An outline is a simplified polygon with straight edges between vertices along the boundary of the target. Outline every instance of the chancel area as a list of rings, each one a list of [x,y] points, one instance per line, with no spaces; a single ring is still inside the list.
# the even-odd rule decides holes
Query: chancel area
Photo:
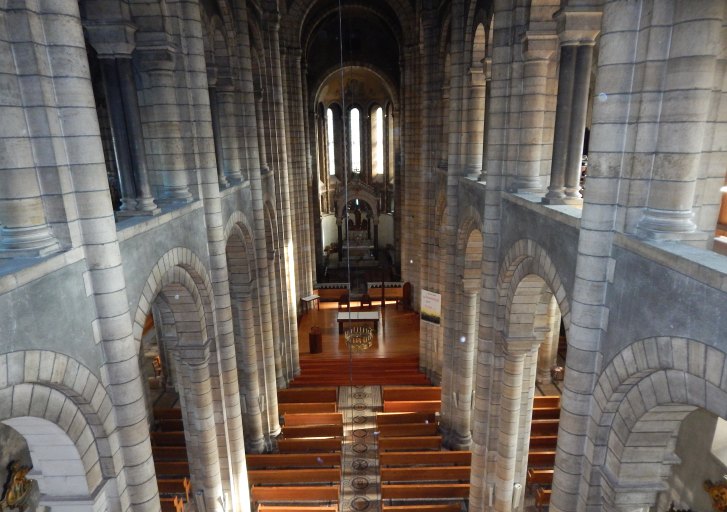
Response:
[[[727,270],[727,4],[722,0],[0,0],[0,511],[15,512],[541,512],[727,511]]]

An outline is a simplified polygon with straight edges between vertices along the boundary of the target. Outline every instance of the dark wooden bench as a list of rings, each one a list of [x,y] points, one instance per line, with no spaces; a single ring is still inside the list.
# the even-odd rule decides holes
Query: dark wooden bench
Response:
[[[424,450],[437,450],[441,449],[441,444],[442,440],[440,435],[435,436],[401,437],[384,437],[379,439],[378,444],[378,448],[380,452],[387,451],[404,451],[411,450],[415,451]]]
[[[554,469],[550,468],[529,468],[527,472],[527,479],[526,481],[528,485],[539,485],[549,487],[552,485],[552,481],[553,477]]]
[[[190,475],[189,463],[186,461],[154,461],[155,470],[157,475],[176,476],[184,477]]]
[[[308,414],[304,413],[293,413],[285,414],[283,418],[283,422],[285,426],[298,426],[321,425],[343,425],[343,415],[339,412],[329,412],[325,413],[312,413]]]
[[[460,503],[443,503],[441,504],[428,504],[406,505],[383,505],[382,512],[416,512],[420,511],[427,512],[461,512],[461,507]]]
[[[379,454],[380,467],[409,466],[428,466],[426,465],[440,466],[448,464],[469,466],[471,463],[471,451],[405,451],[401,452],[393,451],[384,452]]]
[[[545,448],[554,450],[557,444],[557,435],[541,435],[537,436],[531,436],[529,442],[529,449],[537,448],[541,449]]]
[[[185,435],[184,431],[172,432],[159,432],[155,431],[150,433],[150,438],[152,446],[186,446]]]
[[[432,436],[437,434],[438,430],[438,425],[435,423],[413,423],[409,424],[400,424],[382,425],[378,426],[378,429],[380,437],[423,436]]]
[[[279,484],[290,484],[288,485],[307,483],[340,483],[341,477],[341,472],[340,468],[300,469],[276,469],[252,470],[248,471],[248,481],[250,485]]]
[[[169,432],[184,431],[183,421],[180,417],[180,419],[161,419],[155,420],[154,425],[157,430],[165,432]]]
[[[327,437],[343,437],[343,425],[330,425],[297,425],[293,426],[285,425],[282,428],[282,434],[287,439],[300,438]]]
[[[398,500],[425,499],[465,499],[469,497],[470,483],[441,483],[428,484],[418,483],[416,484],[381,484],[381,493],[382,499]]]
[[[189,497],[191,490],[191,485],[189,479],[185,477],[186,478],[179,478],[173,479],[161,478],[157,479],[158,489],[160,494],[184,496],[185,501],[189,501]]]
[[[155,461],[183,461],[187,460],[187,451],[186,446],[153,446],[153,456]]]
[[[296,388],[278,389],[278,403],[301,403],[330,402],[337,403],[337,387],[324,386],[326,387],[314,387]]]
[[[265,454],[248,454],[246,457],[246,464],[248,469],[285,468],[302,468],[337,467],[341,467],[341,452],[337,453],[287,453]]]
[[[446,481],[469,482],[470,478],[470,466],[429,466],[407,467],[381,467],[381,482],[442,482]]]
[[[553,435],[557,435],[558,431],[559,423],[559,419],[534,419],[531,423],[531,436]]]
[[[339,485],[294,486],[267,486],[253,485],[250,491],[251,497],[251,501],[256,504],[264,502],[291,502],[295,504],[302,502],[320,502],[337,503],[339,499]]]
[[[441,400],[441,387],[435,386],[384,386],[382,389],[382,401],[422,401]]]
[[[398,400],[396,401],[384,401],[383,408],[384,412],[408,412],[431,413],[438,413],[441,408],[441,400]]]
[[[173,497],[160,497],[161,512],[184,512],[185,503],[178,495]]]
[[[326,438],[310,439],[304,438],[278,439],[278,449],[280,453],[295,453],[318,452],[336,452],[341,450],[342,437],[332,437]]]
[[[436,414],[430,413],[401,412],[393,413],[384,413],[380,412],[376,414],[376,422],[377,426],[386,425],[408,423],[434,423],[437,421]]]
[[[182,412],[180,408],[154,408],[153,411],[153,416],[155,420],[172,419],[182,419]]]
[[[286,414],[312,413],[337,412],[337,406],[336,402],[311,402],[309,403],[305,402],[303,403],[279,403],[278,408],[279,414],[282,416]]]
[[[538,407],[532,409],[532,419],[559,419],[560,413],[560,407]]]
[[[533,403],[533,408],[550,408],[554,407],[556,408],[560,408],[560,396],[554,395],[550,395],[546,396],[534,396]]]
[[[541,511],[544,506],[548,506],[550,502],[551,490],[540,487],[536,490],[535,497],[535,503],[538,511]]]
[[[268,505],[262,504],[258,506],[257,512],[338,512],[338,506],[336,505]]]
[[[529,451],[528,456],[527,468],[550,468],[554,467],[555,457],[555,451]]]

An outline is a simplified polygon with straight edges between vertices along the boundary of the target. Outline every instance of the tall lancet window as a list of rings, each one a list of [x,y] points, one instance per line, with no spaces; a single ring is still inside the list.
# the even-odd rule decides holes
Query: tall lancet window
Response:
[[[353,173],[360,174],[361,170],[361,154],[360,121],[360,112],[358,108],[353,108],[350,112],[351,162],[351,169]]]
[[[327,128],[326,132],[327,136],[328,162],[328,171],[329,175],[335,175],[336,171],[335,160],[335,151],[334,128],[333,112],[331,108],[328,108],[326,112],[326,124]]]
[[[384,157],[384,126],[383,109],[379,107],[374,110],[371,119],[372,161],[372,176],[383,175],[385,162]]]

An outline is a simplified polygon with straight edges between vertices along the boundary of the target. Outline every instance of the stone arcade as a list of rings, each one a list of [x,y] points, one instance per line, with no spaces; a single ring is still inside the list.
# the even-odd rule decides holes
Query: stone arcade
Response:
[[[415,311],[422,288],[442,294],[442,326],[421,325],[420,368],[442,388],[441,424],[449,447],[473,450],[469,510],[512,511],[515,484],[524,483],[534,382],[548,374],[562,325],[567,350],[551,509],[559,511],[632,511],[711,507],[701,484],[727,473],[716,452],[725,447],[720,418],[727,418],[727,193],[722,192],[727,171],[727,2],[721,0],[49,0],[1,0],[0,5],[0,440],[0,478],[13,461],[32,465],[42,505],[53,511],[160,511],[160,501],[149,431],[150,395],[174,381],[183,408],[193,494],[202,496],[207,512],[250,510],[245,453],[263,452],[280,429],[276,393],[299,372],[298,306],[338,264],[389,261],[401,281],[410,283]],[[156,346],[155,365],[171,373],[165,377],[144,363]]]

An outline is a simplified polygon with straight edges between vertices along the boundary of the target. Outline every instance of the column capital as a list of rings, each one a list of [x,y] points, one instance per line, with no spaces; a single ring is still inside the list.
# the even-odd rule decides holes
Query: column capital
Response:
[[[505,351],[506,355],[519,356],[525,356],[532,352],[537,351],[541,341],[542,340],[534,336],[525,336],[521,337],[515,336],[506,336],[504,341],[505,343]]]
[[[176,50],[171,47],[137,47],[136,56],[141,70],[146,72],[157,71],[165,71],[170,72],[175,69],[176,61]]]
[[[522,53],[524,61],[533,61],[546,60],[550,59],[557,49],[558,37],[556,34],[533,31],[528,31],[523,34],[522,41]]]
[[[133,24],[129,22],[122,21],[114,24],[96,23],[84,24],[85,31],[88,35],[88,40],[97,53],[99,58],[130,58],[136,47],[135,36],[137,29]]]
[[[562,45],[591,45],[595,44],[595,39],[600,32],[602,12],[571,10],[565,8],[558,11],[553,15],[556,22],[556,29]]]

